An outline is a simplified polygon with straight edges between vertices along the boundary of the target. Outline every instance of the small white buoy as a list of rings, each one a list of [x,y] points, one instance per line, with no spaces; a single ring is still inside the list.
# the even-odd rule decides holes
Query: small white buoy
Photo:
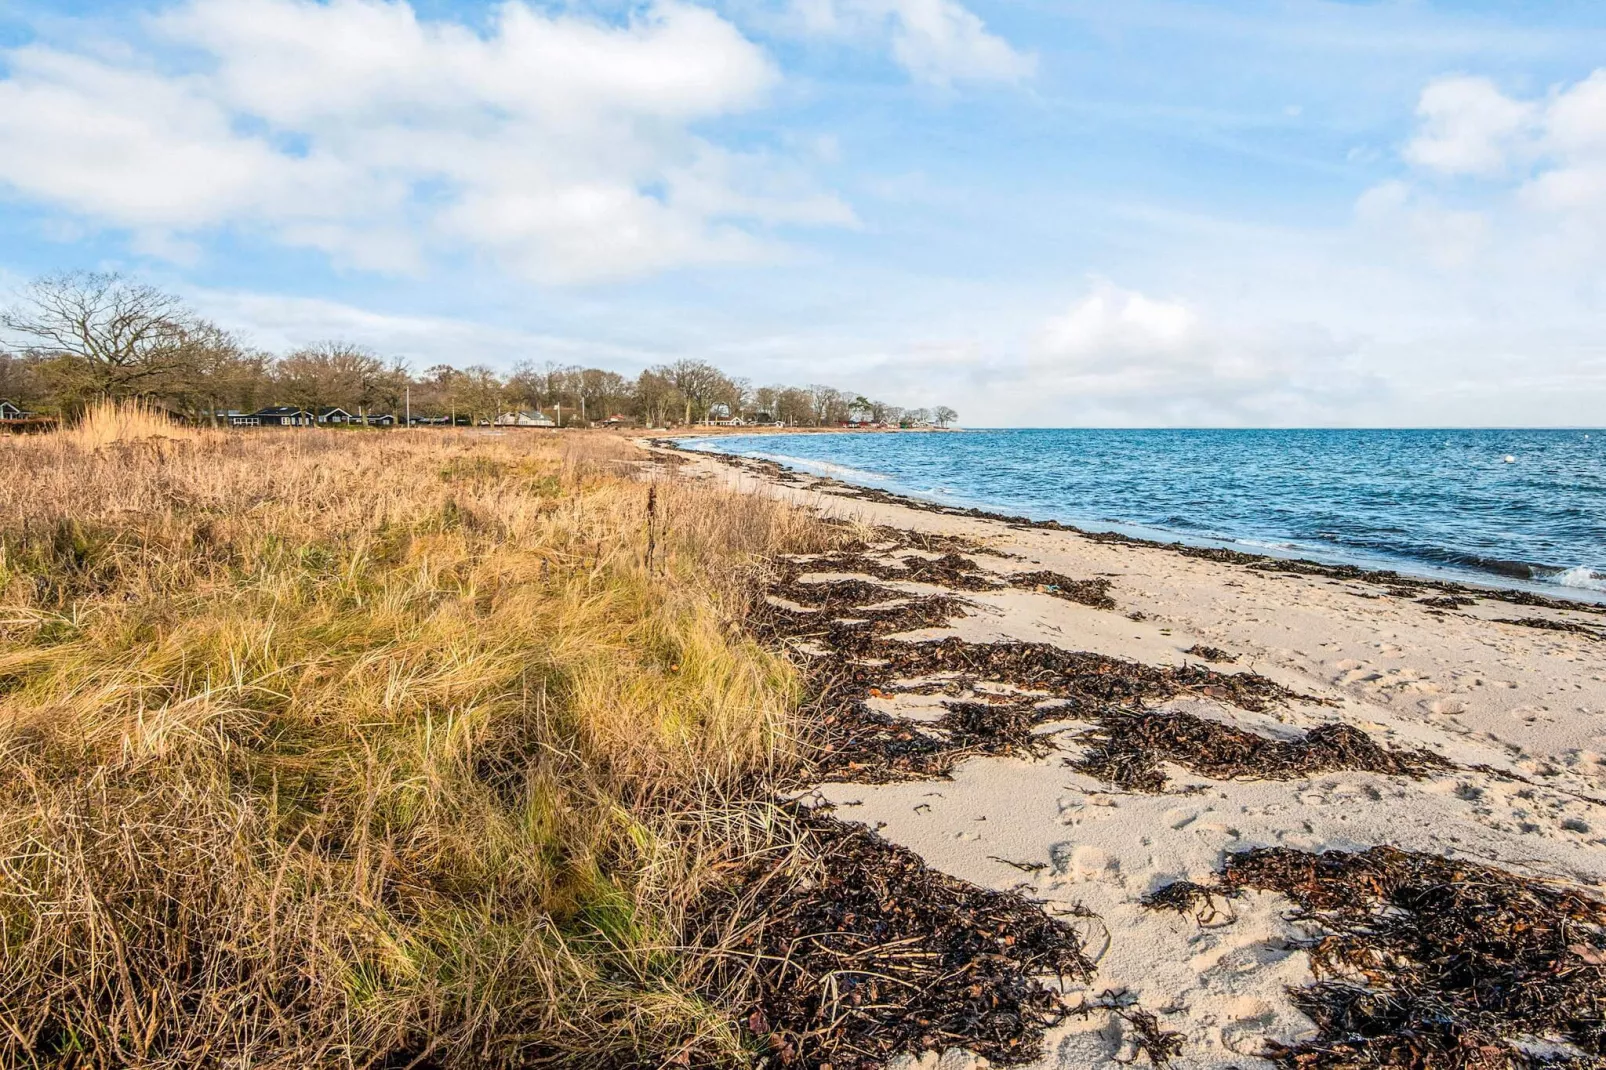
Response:
[[[1510,464],[1515,462],[1515,456],[1508,454],[1504,458],[1504,462]]]

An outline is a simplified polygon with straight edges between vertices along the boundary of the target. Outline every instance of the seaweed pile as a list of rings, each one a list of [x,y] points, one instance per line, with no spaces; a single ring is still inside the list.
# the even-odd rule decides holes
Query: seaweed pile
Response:
[[[1099,609],[1115,609],[1115,603],[1109,594],[1111,582],[1104,578],[1078,580],[1053,571],[1043,570],[1001,575],[982,570],[974,560],[966,557],[955,548],[963,542],[948,540],[922,540],[943,550],[938,557],[923,557],[917,554],[907,554],[895,563],[870,555],[862,545],[810,558],[803,562],[790,562],[781,585],[793,590],[802,585],[796,581],[803,566],[813,573],[843,573],[861,575],[883,580],[923,583],[960,591],[981,592],[1012,588],[1032,590]],[[972,546],[969,552],[981,552],[980,548]]]
[[[1183,652],[1211,662],[1222,663],[1231,663],[1236,662],[1237,656],[1219,648],[1203,644],[1196,644]]]
[[[1315,854],[1283,848],[1267,848],[1229,855],[1219,885],[1224,892],[1250,888],[1280,892],[1295,901],[1297,918],[1314,924],[1324,933],[1309,949],[1319,982],[1295,993],[1296,1004],[1317,1024],[1318,1038],[1290,1046],[1271,1046],[1266,1054],[1281,1066],[1303,1070],[1358,1067],[1445,1067],[1470,1070],[1602,1065],[1606,1052],[1606,904],[1575,890],[1484,866],[1385,846],[1355,853],[1337,851]],[[1535,1041],[1552,1044],[1544,1055]],[[1557,1040],[1574,1050],[1555,1051]]]
[[[1497,618],[1492,622],[1531,628],[1577,634],[1598,640],[1606,640],[1606,632],[1572,621],[1533,617],[1524,618]]]
[[[1429,750],[1400,750],[1381,746],[1365,733],[1339,722],[1312,727],[1302,738],[1290,740],[1271,738],[1211,720],[1180,712],[1153,712],[1109,709],[1097,717],[1098,725],[1078,737],[1091,745],[1082,757],[1069,761],[1082,772],[1127,789],[1146,792],[1161,792],[1168,782],[1160,763],[1169,761],[1216,780],[1250,779],[1267,780],[1298,779],[1325,772],[1348,770],[1417,777],[1452,766],[1450,762]]]
[[[1115,603],[1108,593],[1111,585],[1109,579],[1099,578],[1087,580],[1076,580],[1052,571],[1041,570],[1031,572],[1011,574],[1008,579],[1012,587],[1036,590],[1056,597],[1101,609],[1115,609]]]
[[[806,608],[800,611],[770,602],[754,609],[750,626],[761,637],[822,642],[830,648],[854,647],[870,636],[943,626],[964,612],[964,601],[949,595],[914,596],[858,580],[841,580],[824,583],[782,582],[771,587],[768,592]]]
[[[1213,698],[1253,712],[1302,696],[1252,672],[1222,673],[1203,665],[1153,666],[1123,658],[1087,652],[1068,651],[1050,644],[1019,641],[976,643],[949,637],[917,643],[875,639],[847,652],[876,659],[875,674],[884,681],[950,674],[956,681],[943,687],[962,686],[984,680],[1064,700],[1076,716],[1096,715],[1109,705],[1133,705],[1145,700],[1162,700],[1186,693]]]
[[[1045,976],[1085,982],[1094,971],[1074,930],[1019,894],[986,890],[928,868],[915,853],[886,842],[867,829],[794,806],[783,811],[796,825],[799,847],[789,856],[756,858],[704,900],[688,926],[702,944],[728,949],[707,990],[722,1003],[742,1007],[748,1028],[765,1048],[769,1067],[873,1070],[895,1054],[962,1046],[1002,1066],[1029,1062],[1041,1054],[1043,1033],[1071,1013]]]
[[[1043,756],[1053,748],[1049,736],[1037,731],[1038,724],[1061,718],[1056,709],[1041,709],[1030,702],[945,701],[943,715],[933,723],[923,723],[882,714],[857,703],[824,715],[818,752],[812,772],[817,776],[861,783],[887,783],[904,780],[946,777],[961,760],[978,755]]]

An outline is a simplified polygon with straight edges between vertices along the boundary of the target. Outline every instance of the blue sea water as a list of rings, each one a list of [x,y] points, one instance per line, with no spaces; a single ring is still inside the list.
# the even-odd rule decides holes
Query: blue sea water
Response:
[[[1606,430],[1107,430],[1011,429],[950,433],[739,435],[685,441],[689,448],[769,459],[797,469],[960,507],[974,507],[1152,538],[1216,545],[1477,582],[1511,584],[1596,599],[1606,595]]]

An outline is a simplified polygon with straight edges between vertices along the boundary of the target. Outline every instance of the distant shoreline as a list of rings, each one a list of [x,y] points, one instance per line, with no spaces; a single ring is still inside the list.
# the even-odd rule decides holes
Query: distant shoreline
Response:
[[[1384,561],[1369,565],[1361,554],[1347,561],[1342,554],[1322,554],[1317,550],[1260,546],[1244,551],[1242,541],[1170,531],[1145,525],[1060,520],[1008,512],[1007,507],[993,503],[962,505],[840,478],[774,460],[682,447],[682,439],[719,437],[712,435],[691,436],[678,434],[639,440],[644,444],[709,457],[738,468],[749,465],[764,469],[772,482],[780,472],[805,478],[812,484],[836,488],[850,496],[885,502],[920,511],[1003,522],[1015,527],[1062,531],[1099,541],[1121,542],[1239,563],[1286,564],[1291,570],[1423,587],[1449,594],[1473,593],[1523,604],[1596,609],[1606,605],[1606,594],[1586,587],[1568,587],[1491,572],[1485,580],[1469,569],[1436,568],[1428,563]],[[818,433],[837,429],[794,429]]]

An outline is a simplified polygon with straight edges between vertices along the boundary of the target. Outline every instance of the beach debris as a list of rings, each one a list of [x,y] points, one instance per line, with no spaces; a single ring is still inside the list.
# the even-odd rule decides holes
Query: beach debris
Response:
[[[998,550],[979,539],[948,533],[920,531],[912,529],[878,525],[872,529],[874,538],[881,544],[901,549],[911,549],[933,554],[960,553],[982,554],[1005,559],[1013,558],[1017,555]]]
[[[1128,1026],[1126,1039],[1132,1044],[1131,1055],[1118,1061],[1134,1064],[1138,1055],[1146,1057],[1152,1067],[1164,1069],[1181,1052],[1185,1042],[1184,1033],[1162,1029],[1156,1015],[1138,1005],[1136,997],[1127,989],[1108,989],[1094,1000],[1083,999],[1070,1013],[1075,1016],[1085,1018],[1097,1011],[1108,1011]]]
[[[1072,1012],[1050,981],[1086,982],[1094,973],[1076,929],[1018,893],[986,890],[930,868],[913,852],[887,842],[868,829],[795,804],[779,815],[795,826],[796,848],[783,856],[761,855],[727,877],[699,903],[688,924],[700,944],[728,949],[708,981],[708,992],[723,1005],[736,1007],[773,1067],[854,1070],[879,1068],[896,1055],[963,1047],[1001,1066],[1030,1062],[1042,1054],[1042,1035]]]
[[[1530,628],[1578,634],[1597,640],[1606,640],[1606,632],[1577,622],[1538,617],[1525,617],[1523,618],[1494,618],[1493,623],[1513,625]]]
[[[1444,595],[1416,599],[1418,604],[1440,609],[1456,609],[1463,608],[1477,604],[1477,598],[1459,595]]]
[[[1117,605],[1109,594],[1110,580],[1103,578],[1076,580],[1058,573],[1046,570],[1012,574],[1007,578],[1013,587],[1037,591],[1099,609],[1113,610]]]
[[[1219,883],[1224,892],[1250,888],[1282,893],[1295,902],[1295,919],[1313,925],[1320,934],[1308,947],[1317,983],[1294,993],[1296,1005],[1317,1025],[1317,1038],[1287,1046],[1269,1042],[1264,1056],[1290,1070],[1365,1067],[1445,1067],[1468,1070],[1600,1065],[1606,1057],[1606,903],[1571,887],[1461,860],[1381,846],[1358,852],[1309,853],[1287,848],[1262,848],[1228,855]]]
[[[1237,920],[1230,901],[1237,894],[1232,890],[1179,879],[1154,891],[1141,898],[1141,904],[1150,909],[1169,911],[1193,917],[1196,923],[1202,928],[1219,926]]]
[[[1219,648],[1203,644],[1195,644],[1184,651],[1184,653],[1212,662],[1221,663],[1232,663],[1237,661],[1237,656]]]
[[[794,580],[770,586],[767,593],[808,608],[799,611],[769,602],[752,610],[751,628],[762,637],[823,641],[830,647],[856,646],[864,637],[943,626],[965,613],[966,602],[949,595],[912,596],[897,590],[854,579],[807,583]]]
[[[1039,710],[1029,702],[947,702],[942,718],[928,724],[882,714],[851,701],[824,715],[818,757],[812,770],[813,776],[864,783],[886,783],[904,780],[946,777],[961,760],[978,755],[1042,756],[1052,749],[1050,736],[1034,732],[1036,724],[1058,716],[1053,710]]]
[[[1381,746],[1361,730],[1336,722],[1316,726],[1299,739],[1277,739],[1183,712],[1160,712],[1108,709],[1096,717],[1097,726],[1080,732],[1077,738],[1090,746],[1082,756],[1066,761],[1084,773],[1132,791],[1162,792],[1168,781],[1160,763],[1170,762],[1216,780],[1287,780],[1340,770],[1364,771],[1417,778],[1452,766],[1450,762],[1428,750],[1400,750]]]
[[[926,583],[955,590],[972,591],[998,590],[1006,586],[1003,580],[983,570],[972,560],[952,551],[935,558],[922,557],[917,554],[907,554],[899,561],[891,562],[870,555],[861,550],[841,550],[797,560],[792,565],[816,573],[841,573],[865,575],[876,579]]]

